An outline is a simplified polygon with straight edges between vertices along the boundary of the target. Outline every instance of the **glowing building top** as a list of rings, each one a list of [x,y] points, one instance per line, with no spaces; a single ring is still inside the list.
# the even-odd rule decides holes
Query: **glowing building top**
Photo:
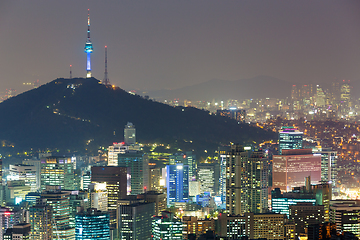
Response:
[[[89,78],[91,77],[91,59],[90,55],[93,51],[93,47],[90,38],[90,19],[89,8],[88,10],[88,25],[87,36],[87,40],[84,48],[86,53],[87,53],[87,63],[86,67],[87,73],[86,77]]]

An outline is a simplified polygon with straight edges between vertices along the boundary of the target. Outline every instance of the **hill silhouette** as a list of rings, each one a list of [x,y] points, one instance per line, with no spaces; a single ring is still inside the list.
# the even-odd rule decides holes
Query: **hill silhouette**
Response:
[[[143,143],[154,142],[177,144],[188,143],[188,147],[196,150],[213,149],[222,144],[227,144],[231,142],[243,143],[273,138],[274,134],[246,124],[239,124],[234,120],[218,116],[209,115],[208,112],[194,108],[174,107],[144,99],[140,96],[130,94],[119,88],[106,87],[93,78],[89,79],[76,78],[78,79],[58,79],[0,103],[0,138],[3,147],[11,144],[18,149],[63,149],[76,150],[80,151],[91,148],[95,150],[100,146],[106,147],[115,142],[123,141],[123,129],[127,122],[132,122],[136,127],[138,141]]]

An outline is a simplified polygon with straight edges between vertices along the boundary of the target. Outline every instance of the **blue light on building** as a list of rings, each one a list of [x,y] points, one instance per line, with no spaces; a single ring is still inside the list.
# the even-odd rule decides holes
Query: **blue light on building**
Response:
[[[273,198],[271,203],[272,209],[272,211],[276,213],[285,214],[289,217],[289,209],[290,205],[295,205],[298,203],[312,203],[312,205],[315,205],[316,203],[316,199],[296,198]]]
[[[189,167],[190,166],[179,163],[175,165],[168,165],[166,166],[167,176],[166,180],[167,192],[167,204],[168,206],[172,205],[176,202],[188,201],[189,197]]]
[[[77,214],[75,218],[75,239],[78,240],[94,239],[105,240],[110,240],[110,217],[108,213],[97,211],[97,209],[88,209],[88,212],[82,212]]]
[[[279,154],[282,154],[282,150],[285,149],[302,149],[303,145],[303,132],[301,132],[296,128],[291,126],[289,127],[282,127],[282,128],[279,134]]]

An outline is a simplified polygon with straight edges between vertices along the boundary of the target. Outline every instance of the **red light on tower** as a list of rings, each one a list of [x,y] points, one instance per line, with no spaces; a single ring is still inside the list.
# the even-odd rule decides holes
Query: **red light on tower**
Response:
[[[183,155],[184,160],[186,157],[186,155]]]

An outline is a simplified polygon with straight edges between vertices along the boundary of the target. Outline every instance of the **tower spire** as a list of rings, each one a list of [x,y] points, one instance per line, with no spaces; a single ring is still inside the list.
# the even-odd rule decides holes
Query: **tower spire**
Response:
[[[72,79],[72,65],[70,65],[70,79]]]
[[[107,86],[110,85],[110,82],[108,78],[107,63],[107,46],[105,46],[105,70],[104,75],[103,84]]]
[[[87,40],[85,46],[85,51],[87,54],[87,63],[86,67],[87,73],[86,77],[89,78],[91,77],[91,56],[90,56],[93,51],[93,47],[90,38],[90,17],[89,8],[88,10],[88,25],[87,36]]]

